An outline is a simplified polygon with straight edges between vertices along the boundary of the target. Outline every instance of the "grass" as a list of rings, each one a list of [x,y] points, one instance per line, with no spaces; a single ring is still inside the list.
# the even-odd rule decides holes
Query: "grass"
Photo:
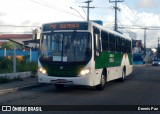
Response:
[[[37,73],[38,66],[37,62],[28,62],[27,63],[26,58],[19,58],[21,59],[17,59],[16,62],[16,72],[24,72],[31,71],[32,73],[31,77],[35,77],[36,71]],[[0,69],[1,67],[0,71],[0,74],[13,73],[13,65],[12,58],[7,58],[8,57],[4,58],[0,58]],[[3,83],[7,83],[13,81],[22,81],[22,78],[21,78],[17,76],[17,77],[13,79],[9,79],[8,77],[0,77],[0,84]]]
[[[30,71],[34,74],[36,74],[38,67],[37,62],[28,62],[26,61],[28,56],[23,56],[25,57],[17,58],[16,61],[16,72],[23,72]],[[12,73],[13,71],[13,58],[11,57],[2,57],[4,58],[0,58],[0,69],[1,67],[0,72],[0,74],[8,73]]]
[[[0,84],[8,83],[14,81],[23,81],[23,79],[19,77],[13,78],[15,79],[10,79],[7,77],[0,77]]]
[[[30,71],[33,73],[31,74],[36,74],[38,67],[37,62],[28,62],[21,64],[17,64],[16,67],[16,72],[23,72]],[[13,73],[13,65],[12,64],[6,68],[0,69],[0,74],[9,73]]]
[[[0,84],[4,83],[8,83],[12,81],[8,78],[6,77],[0,77]]]

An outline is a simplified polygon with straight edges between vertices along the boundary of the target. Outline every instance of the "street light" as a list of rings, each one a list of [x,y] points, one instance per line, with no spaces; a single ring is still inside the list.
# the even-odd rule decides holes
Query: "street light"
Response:
[[[85,22],[85,20],[79,12],[79,11],[72,7],[69,8],[72,9],[76,11],[77,13],[78,11],[78,13],[82,18],[84,20]]]

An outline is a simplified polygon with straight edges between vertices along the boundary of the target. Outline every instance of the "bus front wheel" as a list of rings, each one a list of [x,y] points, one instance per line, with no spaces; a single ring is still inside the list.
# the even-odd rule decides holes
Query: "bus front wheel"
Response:
[[[99,90],[103,90],[105,88],[106,82],[106,76],[104,72],[102,72],[100,83],[100,84],[96,86],[96,89]]]

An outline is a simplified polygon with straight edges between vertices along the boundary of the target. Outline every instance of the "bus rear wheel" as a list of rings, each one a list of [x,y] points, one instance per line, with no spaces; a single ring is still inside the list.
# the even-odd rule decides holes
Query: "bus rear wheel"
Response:
[[[104,90],[106,83],[106,76],[104,72],[102,72],[100,83],[100,84],[96,86],[96,89],[99,90]]]
[[[55,86],[57,89],[61,89],[64,88],[64,84],[55,84]]]

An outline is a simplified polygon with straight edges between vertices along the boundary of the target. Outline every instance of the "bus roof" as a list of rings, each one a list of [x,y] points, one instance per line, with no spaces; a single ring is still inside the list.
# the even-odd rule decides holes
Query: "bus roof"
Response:
[[[102,30],[115,35],[118,36],[125,38],[129,40],[131,40],[131,38],[122,34],[121,34],[117,32],[104,27],[104,26],[98,24],[94,22],[90,21],[89,23],[90,23],[94,26],[95,26]]]
[[[131,40],[131,38],[129,37],[114,31],[104,27],[104,26],[98,24],[92,21],[65,21],[63,22],[58,22],[46,23],[42,25],[42,32],[52,31],[57,30],[88,30],[88,25],[91,25],[96,27],[99,28],[99,29],[115,35],[118,36]]]

